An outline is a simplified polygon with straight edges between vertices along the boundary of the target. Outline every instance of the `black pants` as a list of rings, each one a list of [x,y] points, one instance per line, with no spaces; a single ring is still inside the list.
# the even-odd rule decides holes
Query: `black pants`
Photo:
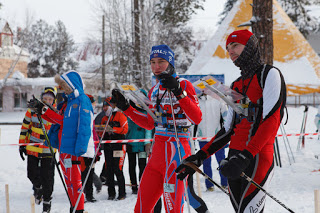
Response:
[[[107,178],[109,182],[108,185],[108,192],[109,196],[115,196],[116,194],[115,190],[114,175],[116,175],[118,182],[119,192],[119,196],[122,196],[126,194],[125,189],[125,181],[122,169],[123,165],[120,165],[120,162],[121,158],[119,157],[114,157],[114,151],[119,151],[123,149],[119,147],[119,144],[104,144],[104,152],[105,156],[106,172]]]
[[[43,200],[46,201],[50,201],[53,190],[54,180],[54,160],[51,158],[40,158],[30,155],[28,155],[27,164],[27,175],[34,187],[38,188],[42,187],[43,193]]]
[[[139,158],[139,153],[131,152],[130,154],[128,151],[129,169],[129,173],[130,179],[132,186],[136,186],[137,184],[136,166],[137,162],[136,157],[138,153],[138,157],[139,175],[139,182],[141,178],[141,177],[146,166],[146,158]]]
[[[89,175],[84,189],[84,194],[85,192],[86,197],[92,197],[93,195],[93,177],[94,169],[92,166],[92,168]],[[83,184],[87,175],[88,171],[93,159],[91,158],[83,157],[83,159],[85,163],[86,167],[84,171],[81,174],[81,178]]]

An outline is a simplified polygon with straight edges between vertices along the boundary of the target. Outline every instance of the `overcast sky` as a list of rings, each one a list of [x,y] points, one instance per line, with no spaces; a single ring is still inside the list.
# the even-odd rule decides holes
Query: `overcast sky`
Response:
[[[10,26],[25,26],[25,20],[27,12],[32,14],[35,18],[35,20],[42,19],[46,20],[48,23],[53,25],[57,20],[61,20],[66,25],[67,31],[71,33],[75,41],[79,42],[83,41],[88,33],[92,33],[93,26],[94,26],[92,10],[90,4],[90,0],[0,0],[2,4],[1,14],[0,17],[7,19],[9,22]],[[200,11],[193,19],[191,23],[195,30],[204,29],[208,32],[213,31],[216,29],[215,23],[218,21],[218,16],[223,9],[224,4],[226,0],[206,0],[204,6],[206,11]],[[199,34],[198,35],[202,38]]]

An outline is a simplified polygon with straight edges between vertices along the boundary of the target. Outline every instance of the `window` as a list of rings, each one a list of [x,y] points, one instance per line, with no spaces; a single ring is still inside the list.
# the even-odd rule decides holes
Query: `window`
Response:
[[[14,107],[17,108],[27,108],[27,93],[15,93],[14,96]]]

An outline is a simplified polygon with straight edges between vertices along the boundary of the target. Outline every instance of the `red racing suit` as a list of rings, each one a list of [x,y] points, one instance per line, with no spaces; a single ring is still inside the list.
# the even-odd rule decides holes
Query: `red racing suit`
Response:
[[[274,165],[273,160],[273,144],[284,113],[284,109],[286,102],[286,86],[281,72],[276,68],[268,65],[264,65],[250,78],[244,79],[240,78],[233,82],[231,88],[249,98],[250,101],[245,100],[248,107],[244,109],[248,112],[248,116],[238,115],[230,107],[229,109],[224,128],[220,130],[212,140],[201,149],[209,155],[214,153],[223,147],[230,141],[228,158],[234,155],[245,149],[249,151],[254,157],[250,164],[244,172],[251,178],[266,189],[272,177]],[[266,194],[259,190],[244,179],[240,177],[234,180],[228,179],[230,198],[236,213],[263,212]]]
[[[82,187],[81,172],[81,158],[83,157],[79,157],[69,154],[60,152],[59,157],[60,155],[60,165],[62,169],[64,176],[66,185],[67,185],[68,194],[71,200],[72,206],[75,206],[78,197],[80,193]],[[64,113],[66,107],[66,103],[64,103],[62,107],[59,111],[59,113],[57,113],[50,109],[46,110],[46,112],[41,116],[45,119],[50,122],[54,124],[58,124],[60,125],[59,134],[58,132],[59,144],[59,151],[60,151],[62,131],[63,127],[63,123]],[[77,205],[77,210],[83,210],[84,208],[84,193],[82,193],[78,206]],[[67,165],[65,164],[66,160],[67,159],[71,159],[71,165]]]
[[[161,86],[159,82],[149,91],[148,98],[153,102],[149,107],[152,111],[156,111],[157,116],[163,121],[161,123],[155,122],[153,118],[138,111],[131,106],[123,112],[133,121],[141,127],[150,130],[155,128],[154,144],[152,150],[152,152],[141,179],[134,213],[151,213],[159,198],[163,193],[166,212],[177,213],[183,211],[184,197],[184,186],[183,181],[177,181],[175,170],[180,164],[178,145],[180,148],[182,158],[188,157],[191,153],[189,142],[190,135],[189,128],[192,124],[199,124],[202,118],[202,115],[193,85],[187,79],[178,79],[182,90],[187,91],[187,96],[179,100],[171,93]],[[179,144],[176,142],[169,96],[171,94],[178,133]]]

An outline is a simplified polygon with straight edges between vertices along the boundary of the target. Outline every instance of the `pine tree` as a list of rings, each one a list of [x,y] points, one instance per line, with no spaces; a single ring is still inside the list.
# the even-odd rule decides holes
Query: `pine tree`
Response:
[[[156,4],[155,17],[161,24],[159,28],[159,43],[164,43],[168,45],[172,48],[175,53],[175,65],[177,72],[184,73],[190,65],[192,61],[192,54],[190,53],[190,49],[192,38],[192,28],[186,27],[186,23],[190,20],[192,15],[196,13],[196,10],[200,9],[204,10],[202,4],[205,0],[162,0]]]
[[[17,36],[15,43],[19,45],[24,44],[25,48],[29,51],[30,55],[30,61],[28,65],[28,77],[34,78],[37,77],[51,77],[56,74],[60,74],[69,70],[77,68],[77,62],[69,56],[70,54],[75,51],[74,42],[68,34],[64,25],[61,21],[58,21],[55,26],[51,26],[43,20],[39,20],[34,24],[30,28],[30,30],[22,30]]]
[[[302,34],[306,37],[308,36],[309,32],[315,31],[319,30],[320,27],[319,18],[311,15],[309,10],[307,10],[307,6],[312,5],[320,5],[320,0],[311,0],[313,1],[307,0],[279,0],[279,2],[285,11],[293,22],[297,27]],[[238,1],[236,0],[227,0],[225,7],[222,13],[220,14],[221,18],[219,22],[220,23],[225,19],[228,13],[232,8],[234,4]]]

